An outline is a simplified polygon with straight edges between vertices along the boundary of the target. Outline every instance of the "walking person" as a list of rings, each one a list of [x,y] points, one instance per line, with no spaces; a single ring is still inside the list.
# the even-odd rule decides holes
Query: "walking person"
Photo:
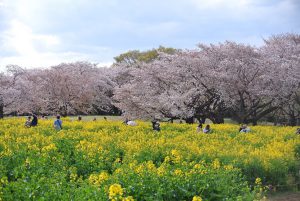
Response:
[[[61,121],[59,114],[56,118],[56,120],[54,122],[54,128],[58,131],[62,129],[62,119]]]

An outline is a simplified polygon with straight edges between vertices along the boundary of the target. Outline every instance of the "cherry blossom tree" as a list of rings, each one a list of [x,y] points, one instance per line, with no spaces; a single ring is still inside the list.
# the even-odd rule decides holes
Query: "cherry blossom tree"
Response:
[[[261,54],[256,48],[249,46],[232,42],[224,42],[226,43],[215,45],[199,45],[200,50],[188,51],[181,51],[174,55],[169,55],[163,54],[156,60],[150,63],[145,64],[140,64],[140,67],[131,71],[132,80],[128,83],[116,90],[115,97],[117,101],[117,106],[124,110],[126,115],[137,117],[146,117],[151,118],[156,117],[183,118],[187,119],[191,117],[204,118],[209,118],[216,123],[222,123],[225,114],[229,108],[232,115],[239,123],[246,123],[251,122],[256,125],[258,120],[277,109],[279,107],[273,104],[274,98],[274,92],[272,84],[272,77],[271,70],[264,66],[263,58]]]
[[[124,115],[133,118],[151,119],[156,118],[184,119],[188,122],[193,122],[194,117],[203,122],[207,117],[215,123],[224,123],[224,116],[229,116],[241,123],[255,123],[268,115],[274,115],[283,114],[288,117],[290,125],[295,125],[300,118],[300,36],[296,34],[283,34],[270,37],[265,41],[265,45],[259,48],[248,45],[227,41],[223,43],[206,45],[200,44],[198,49],[192,50],[176,50],[172,48],[160,48],[144,52],[135,51],[123,54],[116,58],[116,63],[110,68],[99,68],[94,64],[87,62],[64,63],[47,69],[34,69],[28,70],[12,65],[8,67],[8,73],[0,73],[0,118],[4,114],[17,113],[22,114],[32,112],[43,114],[61,113],[62,115],[77,114],[118,114],[121,110]]]
[[[0,73],[0,118],[3,118],[4,112],[4,95],[3,93],[7,84],[7,79],[5,75],[3,74],[5,73]]]
[[[9,112],[9,108],[13,106],[19,99],[19,92],[16,88],[16,86],[20,78],[24,73],[24,70],[20,67],[16,65],[8,65],[7,68],[7,73],[1,73],[0,76],[0,118],[3,118],[4,113],[8,113]]]
[[[113,101],[112,99],[114,91],[114,89],[117,85],[117,84],[114,80],[115,73],[110,69],[108,68],[97,68],[95,72],[94,72],[92,76],[93,76],[91,83],[94,92],[91,101],[91,106],[90,110],[97,113],[98,114],[120,114],[120,112],[118,108],[113,105]]]
[[[217,45],[209,45],[211,46],[200,45],[200,46],[208,58],[207,65],[210,65],[212,72],[219,83],[218,88],[222,95],[222,99],[226,102],[227,107],[229,107],[231,111],[232,117],[240,123],[247,123],[252,122],[255,126],[258,120],[277,109],[278,107],[273,104],[275,93],[272,82],[272,69],[268,66],[264,65],[263,58],[259,51],[252,46],[226,41],[225,43],[221,43]]]
[[[300,120],[300,105],[299,101],[300,93],[300,34],[282,34],[273,36],[266,40],[265,39],[265,44],[261,49],[265,59],[265,66],[271,67],[271,72],[272,78],[271,80],[273,84],[274,90],[276,93],[274,97],[276,97],[276,102],[280,107],[283,113],[288,117],[290,125],[296,125],[297,119]]]
[[[2,92],[1,97],[9,97],[5,102],[5,113],[10,113],[14,112],[20,114],[29,113],[50,114],[61,113],[62,115],[90,113],[111,112],[116,109],[112,104],[111,96],[112,97],[115,84],[110,78],[110,74],[108,69],[98,68],[93,64],[86,62],[77,62],[75,63],[61,64],[57,66],[54,66],[49,69],[37,69],[17,71],[11,72],[9,76],[1,75],[1,86],[7,86]],[[9,83],[8,79],[13,80],[13,85],[11,80]],[[11,100],[9,106],[8,104],[8,100]],[[12,79],[17,77],[19,79]]]
[[[133,69],[131,73],[132,80],[126,84],[117,89],[115,94],[116,104],[124,111],[126,115],[137,118],[161,118],[165,117],[173,119],[180,118],[188,120],[194,117],[200,118],[205,117],[210,113],[206,111],[216,101],[217,94],[212,85],[213,81],[206,76],[207,75],[205,67],[201,64],[201,53],[194,51],[181,51],[174,55],[163,54],[162,53],[158,59],[150,63],[140,64],[139,68]]]
[[[52,111],[66,115],[71,114],[90,113],[96,110],[108,110],[112,106],[110,98],[112,95],[114,84],[105,74],[103,69],[99,70],[95,65],[87,62],[77,62],[75,63],[61,64],[57,66],[53,66],[50,70],[45,70],[41,76],[43,81],[39,90],[41,92],[44,105],[46,105],[46,111]]]

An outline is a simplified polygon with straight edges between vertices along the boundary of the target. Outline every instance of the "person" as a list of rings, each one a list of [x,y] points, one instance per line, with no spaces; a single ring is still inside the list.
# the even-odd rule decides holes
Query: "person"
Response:
[[[56,120],[54,122],[54,128],[59,131],[60,130],[62,129],[62,119],[61,121],[59,114],[56,118]]]
[[[152,123],[152,127],[154,131],[158,131],[159,133],[160,129],[160,124],[157,120],[153,120]]]
[[[80,116],[78,116],[78,121],[81,121],[82,119],[82,117]]]
[[[241,125],[239,129],[239,132],[244,132],[242,131],[246,128],[245,125]]]
[[[38,122],[38,119],[36,115],[34,114],[33,113],[33,118],[31,122],[31,125],[32,127],[37,126]]]
[[[202,123],[199,123],[197,127],[197,132],[201,132],[203,127]]]
[[[127,125],[134,126],[136,126],[138,124],[134,121],[131,120],[127,122]]]
[[[207,134],[211,132],[210,125],[209,124],[207,125],[206,126],[203,130],[204,131],[202,132]]]
[[[29,127],[27,128],[31,127],[31,116],[28,116],[26,122],[25,123],[25,127]]]
[[[239,132],[244,132],[245,133],[250,132],[250,128],[245,124],[243,125],[239,128]]]
[[[123,124],[127,125],[127,124],[129,121],[127,117],[123,122]]]
[[[300,128],[297,128],[296,133],[296,134],[300,135]]]

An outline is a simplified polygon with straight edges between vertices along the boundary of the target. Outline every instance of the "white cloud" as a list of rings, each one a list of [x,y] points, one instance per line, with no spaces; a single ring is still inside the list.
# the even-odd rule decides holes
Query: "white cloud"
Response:
[[[0,61],[0,71],[2,71],[6,69],[4,67],[9,64],[13,64],[28,68],[33,68],[48,67],[52,66],[57,65],[63,62],[67,63],[71,62],[82,61],[88,61],[94,63],[98,63],[98,66],[109,66],[113,63],[111,62],[99,62],[90,57],[92,56],[88,54],[87,54],[72,52],[66,52],[62,53],[41,53],[34,55],[27,55],[11,56],[2,58]]]
[[[12,20],[9,24],[10,24],[10,26],[8,30],[4,31],[2,38],[3,44],[3,48],[15,53],[18,55],[23,56],[28,55],[26,56],[35,55],[42,51],[46,51],[51,48],[53,48],[58,45],[60,44],[60,39],[56,36],[51,35],[37,34],[33,33],[32,29],[31,28],[20,21],[16,20]]]
[[[296,0],[191,0],[182,1],[178,0],[153,1],[119,0],[98,0],[0,0],[0,68],[8,64],[16,64],[27,67],[34,67],[55,65],[62,62],[69,62],[81,60],[111,64],[113,57],[129,49],[150,49],[162,45],[178,48],[191,48],[200,42],[215,43],[229,40],[258,45],[262,43],[261,39],[273,34],[299,30],[298,11],[300,6],[296,6]]]
[[[96,56],[88,54],[69,51],[65,52],[59,51],[62,45],[61,40],[58,36],[52,35],[42,34],[38,34],[34,33],[30,27],[18,20],[15,19],[10,21],[10,25],[8,30],[4,31],[1,37],[2,43],[1,49],[12,53],[12,56],[7,56],[0,58],[0,71],[3,70],[6,65],[10,64],[14,64],[29,68],[46,67],[58,64],[62,62],[73,62],[77,61],[86,60],[97,63],[94,58]],[[100,62],[99,65],[102,66],[111,65],[111,62]],[[107,48],[98,47],[97,50],[107,51]]]

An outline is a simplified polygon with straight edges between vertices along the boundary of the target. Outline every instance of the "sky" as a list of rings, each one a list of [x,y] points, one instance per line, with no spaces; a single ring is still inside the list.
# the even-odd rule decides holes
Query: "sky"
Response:
[[[261,47],[264,39],[276,34],[287,33],[287,32],[300,34],[300,0],[147,0],[21,0],[0,0],[0,71],[4,70],[7,65],[12,64],[21,66],[25,68],[36,68],[53,66],[63,62],[88,61],[96,63],[100,66],[109,66],[114,62],[114,57],[129,50],[147,50],[155,48],[161,45],[168,47],[187,49],[195,49],[199,43],[217,43],[229,40]]]

